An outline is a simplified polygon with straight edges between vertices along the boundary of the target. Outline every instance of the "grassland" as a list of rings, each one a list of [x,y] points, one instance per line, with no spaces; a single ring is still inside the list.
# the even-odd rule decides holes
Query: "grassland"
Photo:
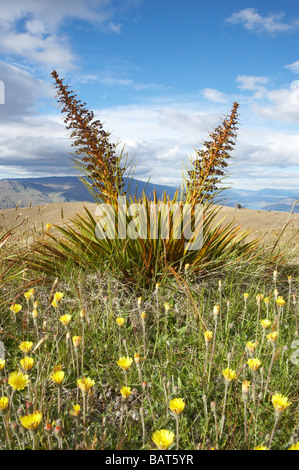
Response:
[[[0,432],[0,449],[64,449],[147,450],[161,448],[188,450],[249,450],[258,447],[282,450],[298,447],[299,438],[298,317],[298,269],[296,251],[298,246],[299,218],[289,214],[223,208],[220,214],[235,219],[243,228],[252,227],[254,235],[265,237],[265,243],[274,244],[286,223],[290,221],[279,242],[291,258],[291,262],[276,266],[275,271],[247,263],[239,263],[203,277],[197,277],[187,265],[179,276],[166,278],[146,288],[140,283],[133,284],[111,275],[110,270],[89,271],[70,266],[56,279],[28,270],[3,287],[0,311],[0,339],[5,345],[5,362],[0,373],[2,394]],[[44,231],[47,223],[62,223],[83,207],[71,203],[2,211],[2,226],[6,228],[26,217],[26,222],[17,228],[2,258],[2,268],[14,249],[16,254],[22,244],[28,246]],[[170,431],[170,441],[162,434],[159,441],[154,433],[161,430]],[[25,341],[32,342],[24,353],[20,348]],[[11,374],[16,371],[21,373],[17,378]]]

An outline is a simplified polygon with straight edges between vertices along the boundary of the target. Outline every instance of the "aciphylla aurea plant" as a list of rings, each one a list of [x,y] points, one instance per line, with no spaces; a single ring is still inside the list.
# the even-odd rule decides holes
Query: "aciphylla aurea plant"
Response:
[[[234,103],[231,113],[215,131],[209,135],[211,140],[204,142],[204,149],[196,151],[196,158],[191,161],[191,167],[184,179],[182,192],[178,190],[172,200],[165,194],[160,201],[155,191],[151,200],[144,192],[139,198],[126,193],[126,210],[132,203],[140,204],[141,209],[136,217],[125,211],[124,219],[126,226],[135,224],[137,234],[133,237],[118,237],[119,220],[124,214],[119,212],[118,197],[124,195],[124,181],[131,178],[127,165],[127,157],[122,152],[117,154],[117,145],[110,143],[110,134],[103,129],[103,125],[94,116],[59,77],[57,71],[52,71],[59,103],[63,105],[62,112],[65,116],[64,122],[71,131],[72,145],[76,147],[74,166],[85,176],[80,178],[89,190],[97,204],[106,203],[114,210],[115,237],[96,237],[98,222],[86,207],[84,214],[78,214],[64,227],[55,226],[62,235],[62,239],[50,232],[45,235],[50,241],[42,240],[36,248],[37,255],[30,265],[44,272],[60,272],[67,263],[99,269],[101,264],[115,273],[122,273],[128,279],[136,281],[136,277],[148,284],[162,276],[181,272],[187,264],[196,272],[203,274],[236,262],[247,262],[262,255],[263,266],[265,262],[265,250],[257,240],[247,242],[246,237],[250,231],[241,232],[239,227],[235,227],[233,221],[226,224],[216,219],[221,206],[215,206],[215,196],[224,189],[218,187],[226,173],[227,163],[234,145],[238,119],[238,103]],[[152,236],[151,225],[152,205],[166,207],[171,215],[167,237],[165,237],[161,221],[161,213],[159,208],[155,237]],[[189,249],[195,237],[191,228],[194,224],[194,213],[198,204],[204,209],[201,216],[202,240],[200,247]],[[178,228],[184,226],[184,209],[187,203],[191,207],[188,237]],[[172,207],[177,207],[179,216],[175,219]]]
[[[209,201],[219,189],[219,184],[225,176],[227,172],[228,160],[231,156],[231,152],[235,144],[234,140],[237,136],[238,113],[237,112],[239,104],[235,101],[230,115],[224,118],[222,125],[218,126],[215,131],[209,134],[211,140],[203,142],[204,148],[199,150],[195,149],[196,156],[192,163],[192,169],[188,171],[188,178],[186,182],[186,196],[197,202]]]

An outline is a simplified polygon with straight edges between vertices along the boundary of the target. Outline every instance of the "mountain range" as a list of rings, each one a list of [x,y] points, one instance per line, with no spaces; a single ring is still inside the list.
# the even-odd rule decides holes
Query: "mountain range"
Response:
[[[42,205],[58,202],[74,202],[78,201],[94,202],[93,198],[88,190],[78,177],[74,176],[55,177],[51,177],[11,179],[4,179],[0,180],[0,209],[15,208],[19,203],[19,207],[24,207]],[[299,205],[294,205],[295,201],[299,199],[299,190],[292,190],[272,188],[267,188],[258,190],[232,189],[225,189],[221,194],[221,203],[227,206],[260,210],[281,211],[299,213]],[[176,191],[176,187],[143,182],[139,180],[133,179],[130,184],[130,193],[140,197],[144,189],[149,198],[155,190],[159,199],[165,191],[172,198]],[[127,190],[130,182],[126,179],[124,189]]]

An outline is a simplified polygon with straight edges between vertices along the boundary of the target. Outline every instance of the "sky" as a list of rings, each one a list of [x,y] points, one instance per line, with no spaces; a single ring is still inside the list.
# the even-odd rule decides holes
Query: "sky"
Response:
[[[209,0],[83,0],[0,0],[0,179],[67,175],[76,174],[71,161],[74,150],[57,101],[51,72],[55,69],[70,87],[111,133],[111,140],[119,143],[119,152],[123,147],[135,164],[134,178],[154,183],[177,186],[195,154],[212,132],[230,112],[235,101],[239,103],[238,138],[230,161],[228,182],[235,188],[248,189],[276,188],[299,189],[299,2],[292,0],[227,1]]]

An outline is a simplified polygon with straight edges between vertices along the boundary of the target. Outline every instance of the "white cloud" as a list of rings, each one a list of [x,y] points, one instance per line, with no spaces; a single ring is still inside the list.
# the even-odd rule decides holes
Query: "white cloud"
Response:
[[[73,52],[66,35],[64,27],[70,19],[77,19],[90,22],[103,28],[103,31],[109,31],[117,34],[121,33],[121,24],[112,21],[114,16],[118,12],[112,0],[90,0],[86,2],[79,0],[54,0],[50,2],[33,0],[13,0],[2,0],[0,4],[0,44],[3,53],[16,55],[39,64],[45,64],[64,69],[76,69],[76,56]],[[127,7],[134,6],[134,2],[129,1]]]
[[[239,83],[238,87],[242,90],[246,90],[257,91],[265,88],[262,86],[265,85],[270,81],[267,77],[258,76],[238,75],[236,79],[237,83]]]
[[[206,87],[203,91],[205,98],[213,102],[219,103],[223,103],[227,102],[227,99],[224,93],[215,89],[207,88]]]
[[[299,60],[297,61],[296,61],[291,64],[285,66],[285,68],[287,68],[293,72],[294,73],[299,73]]]
[[[234,24],[243,24],[246,29],[253,31],[264,31],[268,33],[275,33],[288,31],[292,29],[299,24],[297,21],[290,23],[283,22],[285,14],[284,13],[270,14],[267,16],[263,16],[259,14],[255,8],[245,8],[233,14],[225,21]]]

